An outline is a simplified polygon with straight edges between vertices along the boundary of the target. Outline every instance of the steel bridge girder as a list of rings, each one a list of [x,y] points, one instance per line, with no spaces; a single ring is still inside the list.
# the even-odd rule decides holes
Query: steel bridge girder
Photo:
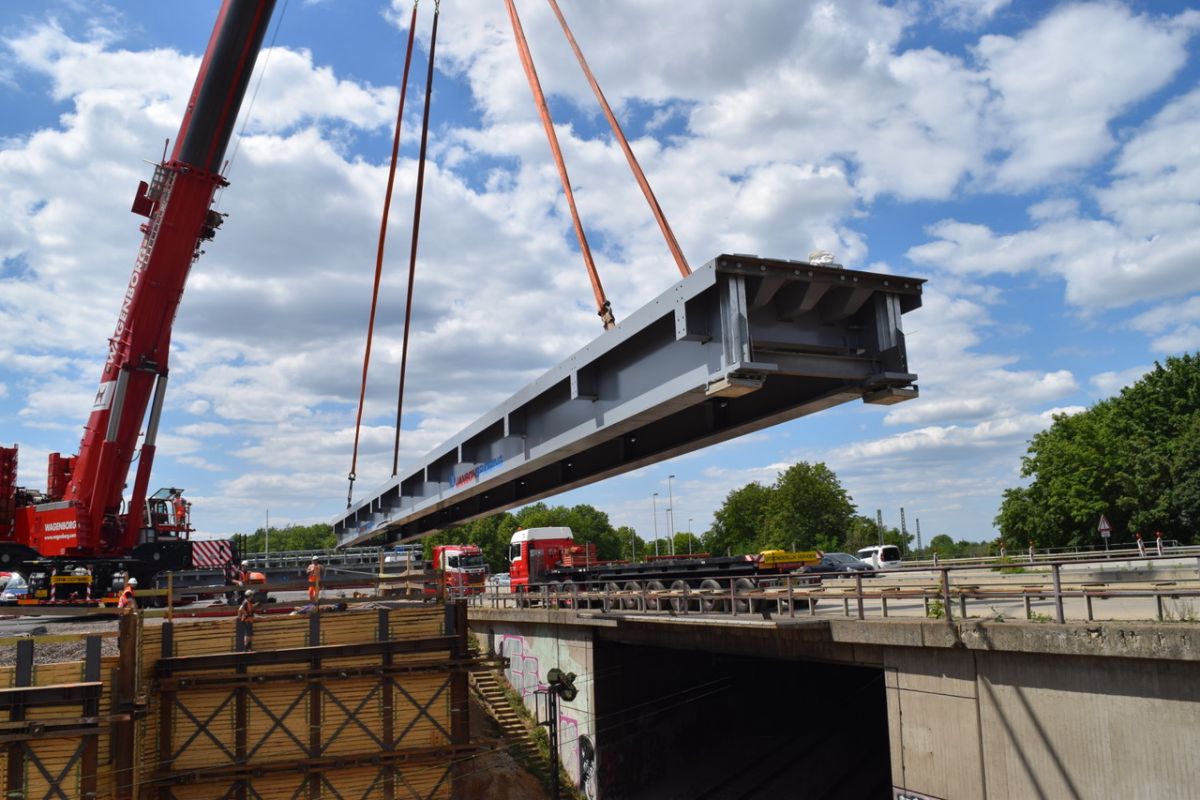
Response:
[[[505,401],[333,521],[340,548],[377,538],[395,539],[415,537],[520,505],[854,399],[885,405],[917,397],[916,375],[909,370],[901,317],[920,306],[923,280],[745,255],[720,255]]]

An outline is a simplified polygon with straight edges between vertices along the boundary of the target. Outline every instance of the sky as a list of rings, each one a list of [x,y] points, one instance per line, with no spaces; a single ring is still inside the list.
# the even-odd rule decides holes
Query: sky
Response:
[[[828,463],[862,512],[933,535],[989,540],[1003,489],[1020,484],[1020,455],[1056,413],[1075,413],[1120,390],[1164,357],[1200,349],[1200,8],[1177,2],[1054,2],[1015,0],[658,0],[560,1],[565,15],[622,124],[688,259],[697,266],[726,251],[800,260],[819,247],[849,267],[927,278],[923,307],[903,319],[921,398],[890,407],[852,403],[555,497],[550,503],[592,503],[646,539],[667,532],[669,494],[676,530],[705,531],[728,492],[805,460]],[[374,262],[411,3],[280,1],[235,138],[218,207],[229,218],[192,271],[175,324],[169,390],[152,485],[186,487],[197,528],[204,536],[331,519],[344,507]],[[5,0],[0,22],[0,442],[20,445],[19,484],[43,488],[47,452],[75,453],[141,237],[128,205],[177,129],[219,2]],[[419,457],[601,333],[560,185],[500,0],[445,0],[441,7],[400,462]],[[679,280],[675,265],[547,4],[517,0],[601,276],[619,320]],[[389,479],[418,140],[433,3],[421,3],[360,453],[356,497]]]

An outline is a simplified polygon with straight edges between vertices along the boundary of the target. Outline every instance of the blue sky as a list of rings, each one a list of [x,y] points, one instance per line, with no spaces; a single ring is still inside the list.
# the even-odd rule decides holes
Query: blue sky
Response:
[[[1024,444],[1057,413],[1071,413],[1117,391],[1162,357],[1200,349],[1200,11],[1184,3],[969,0],[596,3],[562,0],[563,10],[627,131],[692,264],[729,250],[795,259],[824,247],[848,266],[928,277],[925,308],[906,317],[911,365],[921,376],[921,399],[889,408],[849,405],[567,494],[555,502],[590,502],[651,536],[651,493],[674,490],[676,527],[703,530],[727,492],[803,459],[829,462],[864,513],[921,519],[922,534],[987,539],[1002,490],[1017,483]],[[187,486],[201,532],[218,535],[261,525],[329,519],[343,505],[376,235],[411,4],[280,1],[262,76],[219,203],[230,219],[194,269],[176,324],[172,382],[153,484]],[[0,441],[21,445],[21,483],[42,486],[47,451],[75,452],[140,236],[128,201],[178,124],[218,2],[8,2],[0,9]],[[414,460],[600,332],[555,173],[520,69],[503,3],[445,1],[442,10],[402,460]],[[618,319],[672,285],[676,270],[545,3],[517,2],[556,120],[588,234]],[[360,469],[359,493],[388,478],[412,187],[432,2],[422,3]]]

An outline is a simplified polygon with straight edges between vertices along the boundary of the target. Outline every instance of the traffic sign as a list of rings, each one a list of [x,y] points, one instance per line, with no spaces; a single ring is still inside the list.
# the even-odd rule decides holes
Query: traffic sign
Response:
[[[1099,522],[1098,529],[1101,536],[1106,539],[1110,538],[1111,534],[1111,526],[1105,515],[1102,514]]]

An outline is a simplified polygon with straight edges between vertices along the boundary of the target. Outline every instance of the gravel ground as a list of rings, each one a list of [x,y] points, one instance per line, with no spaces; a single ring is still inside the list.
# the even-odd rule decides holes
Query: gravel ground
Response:
[[[118,656],[116,632],[118,623],[114,620],[105,620],[95,622],[38,624],[35,628],[26,631],[24,635],[41,636],[108,634],[101,641],[101,657]],[[38,642],[34,649],[34,663],[41,664],[80,661],[84,660],[86,647],[84,639],[71,642]],[[11,666],[15,664],[16,656],[16,646],[0,646],[0,666]]]

